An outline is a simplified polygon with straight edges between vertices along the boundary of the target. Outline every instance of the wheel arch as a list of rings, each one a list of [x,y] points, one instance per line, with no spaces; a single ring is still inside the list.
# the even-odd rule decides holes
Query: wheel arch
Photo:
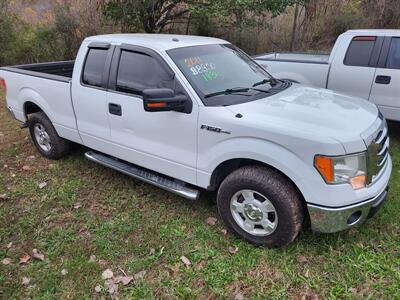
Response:
[[[38,112],[43,112],[50,119],[52,119],[50,112],[52,112],[51,108],[49,104],[36,90],[29,88],[23,88],[19,93],[18,97],[18,101],[20,104],[20,108],[23,113],[25,120],[23,121],[28,121],[31,114]]]
[[[217,190],[220,185],[225,178],[234,171],[242,167],[247,166],[255,165],[256,166],[262,166],[267,168],[272,169],[279,173],[293,185],[299,196],[305,209],[306,207],[306,202],[305,197],[303,193],[295,181],[286,174],[277,168],[271,165],[261,161],[253,159],[243,158],[237,158],[233,159],[230,159],[223,162],[218,165],[214,170],[211,175],[210,180],[210,184],[208,189],[213,191]],[[304,210],[306,213],[307,209]]]
[[[39,112],[43,112],[43,110],[40,106],[33,102],[29,100],[25,102],[24,102],[23,106],[23,110],[25,118],[28,119],[28,116],[31,114]]]

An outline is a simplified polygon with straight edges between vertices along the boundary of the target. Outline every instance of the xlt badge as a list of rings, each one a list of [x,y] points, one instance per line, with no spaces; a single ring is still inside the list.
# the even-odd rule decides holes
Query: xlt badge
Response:
[[[231,132],[222,130],[221,128],[217,127],[210,126],[202,124],[200,128],[203,130],[206,130],[214,132],[219,133],[231,134]]]

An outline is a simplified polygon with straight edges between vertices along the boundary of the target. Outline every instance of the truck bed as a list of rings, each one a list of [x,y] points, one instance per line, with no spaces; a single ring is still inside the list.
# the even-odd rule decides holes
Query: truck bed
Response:
[[[53,62],[32,64],[20,65],[0,68],[6,71],[28,75],[38,77],[44,78],[52,80],[63,81],[69,81],[72,77],[73,70],[75,61],[59,61],[57,62]]]
[[[316,87],[322,87],[326,88],[330,64],[330,56],[326,54],[313,54],[301,53],[280,52],[263,54],[252,57],[271,74],[277,78],[282,79],[288,79],[294,82]]]
[[[252,58],[259,60],[264,60],[269,61],[267,60],[280,61],[290,62],[307,63],[324,64],[328,64],[330,55],[325,53],[319,53],[313,54],[297,52],[275,52],[273,53],[269,53],[257,55]]]
[[[57,62],[23,65],[0,68],[0,77],[4,79],[7,86],[7,105],[17,120],[24,122],[27,120],[26,112],[27,108],[26,103],[31,107],[35,105],[45,112],[52,122],[59,136],[70,140],[79,142],[79,136],[77,130],[76,122],[71,99],[71,90],[72,72],[74,65],[74,61],[64,61],[62,62]]]

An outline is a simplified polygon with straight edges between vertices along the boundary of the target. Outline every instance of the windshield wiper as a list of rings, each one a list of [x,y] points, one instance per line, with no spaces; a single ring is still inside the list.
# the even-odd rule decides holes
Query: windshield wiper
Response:
[[[253,88],[254,87],[265,84],[270,83],[271,85],[272,86],[276,86],[281,81],[274,78],[266,78],[262,80],[253,84]]]
[[[204,98],[208,98],[220,95],[227,95],[236,93],[247,92],[250,90],[254,90],[259,92],[268,93],[269,93],[269,91],[260,89],[250,88],[246,88],[242,87],[244,88],[230,88],[223,91],[216,92],[208,94],[205,95]]]
[[[208,94],[205,95],[204,98],[208,98],[220,95],[227,95],[235,93],[246,92],[247,92],[251,89],[249,88],[230,88],[223,91],[216,92]]]

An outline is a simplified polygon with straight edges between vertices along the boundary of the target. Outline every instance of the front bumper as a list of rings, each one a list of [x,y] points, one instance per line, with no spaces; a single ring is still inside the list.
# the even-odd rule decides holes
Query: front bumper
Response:
[[[311,222],[312,231],[320,233],[332,233],[348,229],[364,222],[368,219],[373,217],[387,198],[388,190],[388,186],[386,186],[384,190],[372,199],[354,205],[337,208],[333,208],[323,207],[311,204],[307,204]]]

